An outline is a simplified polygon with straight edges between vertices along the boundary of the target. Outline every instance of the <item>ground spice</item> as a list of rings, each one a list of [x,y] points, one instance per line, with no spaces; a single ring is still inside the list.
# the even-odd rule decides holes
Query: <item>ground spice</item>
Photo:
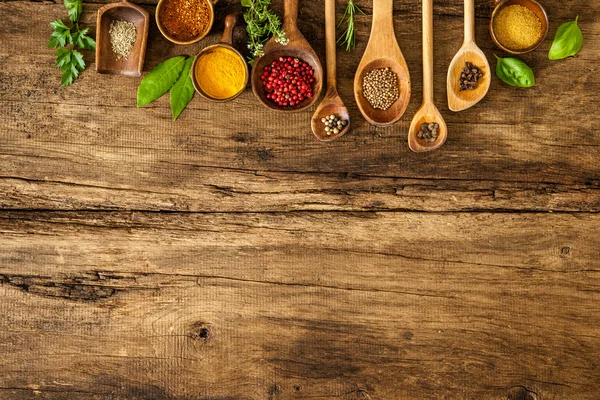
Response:
[[[220,100],[228,99],[234,96],[244,89],[244,85],[246,81],[246,71],[245,62],[236,52],[224,47],[216,47],[215,49],[202,55],[198,61],[194,72],[199,86],[205,94],[212,98]]]
[[[112,47],[112,51],[116,54],[116,59],[118,60],[122,58],[127,59],[133,48],[137,37],[137,31],[134,23],[120,20],[114,20],[111,24],[109,30],[110,39]]]
[[[520,5],[511,5],[501,9],[497,16],[494,19],[494,32],[499,42],[505,47],[512,50],[523,50],[534,46],[538,41],[542,34],[542,24],[540,20],[534,12],[528,8]]]
[[[374,109],[388,110],[399,97],[399,87],[397,75],[388,67],[386,68],[374,69],[366,73],[363,79],[363,95],[365,98]]]
[[[210,19],[210,7],[207,3],[207,0],[166,0],[161,9],[160,18],[162,24],[169,34],[179,40],[184,41],[190,40],[204,34],[208,26]]]

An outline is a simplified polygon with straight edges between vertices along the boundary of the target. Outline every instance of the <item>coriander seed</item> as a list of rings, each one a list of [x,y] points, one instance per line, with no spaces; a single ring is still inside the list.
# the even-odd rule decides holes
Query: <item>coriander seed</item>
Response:
[[[387,110],[398,100],[400,92],[399,87],[398,76],[388,67],[384,68],[374,69],[366,73],[363,79],[363,95],[370,105],[375,109]]]

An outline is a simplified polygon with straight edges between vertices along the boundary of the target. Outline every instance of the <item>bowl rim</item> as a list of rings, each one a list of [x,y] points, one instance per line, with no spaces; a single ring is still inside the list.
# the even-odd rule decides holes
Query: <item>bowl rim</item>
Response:
[[[204,38],[208,35],[211,30],[214,23],[215,17],[214,5],[212,1],[208,0],[202,0],[208,4],[210,11],[210,19],[204,32],[196,37],[186,41],[179,40],[168,32],[166,28],[163,25],[160,19],[160,13],[164,4],[165,0],[159,0],[159,1],[156,7],[155,16],[156,23],[162,35],[169,41],[175,44],[182,45],[188,45],[196,43]]]
[[[495,34],[493,25],[495,17],[497,16],[501,9],[509,5],[513,0],[500,0],[493,10],[490,20],[489,27],[489,31],[493,42],[500,50],[513,55],[522,55],[536,50],[545,40],[549,31],[549,19],[546,9],[536,0],[527,0],[529,1],[537,6],[544,16],[544,22],[545,29],[536,43],[528,48],[520,50],[513,50],[502,45]]]
[[[190,70],[193,85],[196,92],[204,98],[211,101],[219,103],[223,103],[231,101],[240,96],[246,90],[250,77],[250,73],[247,62],[239,51],[231,45],[227,43],[217,43],[212,45],[208,46],[203,49],[195,56],[194,61]],[[245,68],[245,79],[243,87],[234,95],[225,99],[218,99],[211,97],[202,90],[196,78],[195,72],[197,64],[203,54],[207,53],[211,50],[218,48],[219,47],[226,48],[235,52],[242,62]]]

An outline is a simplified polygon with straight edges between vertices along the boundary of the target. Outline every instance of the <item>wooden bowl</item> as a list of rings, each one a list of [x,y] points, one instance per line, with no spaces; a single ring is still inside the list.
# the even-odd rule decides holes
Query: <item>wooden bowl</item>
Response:
[[[103,6],[98,10],[97,21],[96,42],[96,69],[97,73],[119,74],[135,77],[141,76],[143,68],[147,44],[147,40],[149,28],[149,13],[142,8],[125,0],[120,1],[122,2],[113,3]],[[123,57],[118,60],[116,55],[112,50],[109,31],[112,21],[121,20],[131,22],[135,25],[137,32],[137,37],[133,48],[127,59]]]
[[[211,29],[214,22],[214,5],[220,0],[202,0],[207,4],[209,8],[209,21],[204,31],[204,32],[193,38],[185,41],[179,39],[175,36],[171,35],[167,29],[164,26],[161,20],[161,12],[163,12],[166,0],[159,0],[156,10],[155,17],[157,25],[162,35],[168,40],[173,43],[180,45],[187,45],[195,43],[207,36]]]
[[[495,0],[496,6],[493,12],[490,20],[489,29],[491,37],[496,46],[505,52],[514,55],[519,55],[531,52],[539,47],[545,39],[548,33],[549,25],[549,21],[548,16],[545,10],[537,0]],[[528,48],[520,50],[516,50],[510,49],[502,45],[498,39],[494,31],[494,22],[495,18],[503,8],[510,5],[520,5],[529,9],[534,12],[541,22],[542,28],[542,32],[538,41],[533,45]]]
[[[197,93],[198,93],[203,97],[211,101],[218,102],[228,102],[238,97],[242,93],[243,93],[248,83],[249,77],[250,75],[248,66],[242,54],[232,46],[233,38],[233,30],[237,19],[234,14],[229,14],[225,20],[225,27],[224,32],[219,43],[207,47],[200,52],[195,58],[191,70],[192,83]],[[220,47],[233,51],[238,56],[245,68],[245,81],[242,89],[232,96],[225,99],[217,99],[207,94],[201,87],[197,80],[195,72],[197,64],[202,56]]]

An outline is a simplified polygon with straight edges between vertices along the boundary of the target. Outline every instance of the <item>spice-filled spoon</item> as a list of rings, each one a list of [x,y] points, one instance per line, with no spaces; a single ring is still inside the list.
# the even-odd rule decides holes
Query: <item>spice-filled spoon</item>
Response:
[[[254,63],[251,74],[252,88],[255,95],[261,103],[267,107],[277,111],[286,111],[299,112],[311,106],[319,97],[322,90],[323,80],[323,71],[321,63],[317,55],[299,30],[297,24],[299,0],[285,0],[284,5],[284,17],[283,28],[289,41],[287,45],[278,42],[276,37],[271,38],[268,43],[264,46],[264,54],[258,59]],[[292,59],[291,63],[306,62],[313,70],[312,94],[310,97],[306,96],[298,104],[281,106],[271,99],[267,98],[267,91],[263,85],[262,78],[266,67],[279,60]]]
[[[373,16],[370,37],[367,47],[356,72],[354,83],[354,94],[359,109],[366,120],[370,123],[377,126],[389,126],[399,120],[405,112],[408,105],[411,93],[411,87],[409,71],[404,57],[396,39],[393,22],[393,0],[373,0]],[[376,88],[368,93],[363,92],[363,85],[366,75],[374,77],[374,81],[381,81],[382,77],[388,82],[397,76],[397,88],[392,88],[388,85],[381,86],[376,83],[373,84]],[[384,102],[376,105],[387,109],[374,108],[365,96],[367,94],[373,103],[378,103],[385,97]],[[391,99],[397,98],[390,106],[386,99],[390,99],[391,94]],[[393,74],[388,71],[383,72],[387,67]],[[395,92],[390,94],[391,88]]]
[[[453,111],[460,111],[471,107],[483,99],[488,92],[491,80],[491,73],[489,64],[485,55],[476,44],[475,39],[475,7],[474,0],[464,0],[464,41],[462,46],[451,62],[448,72],[447,79],[447,92],[449,109]]]
[[[324,98],[313,115],[311,123],[312,131],[319,140],[324,141],[330,141],[345,134],[349,130],[350,124],[349,112],[339,95],[337,88],[336,40],[335,5],[335,0],[325,0],[326,47],[327,90]]]
[[[410,149],[416,152],[422,152],[431,151],[436,149],[443,145],[447,137],[447,127],[445,122],[434,103],[433,76],[433,0],[423,0],[422,4],[423,44],[423,102],[413,118],[409,130],[408,141]]]

